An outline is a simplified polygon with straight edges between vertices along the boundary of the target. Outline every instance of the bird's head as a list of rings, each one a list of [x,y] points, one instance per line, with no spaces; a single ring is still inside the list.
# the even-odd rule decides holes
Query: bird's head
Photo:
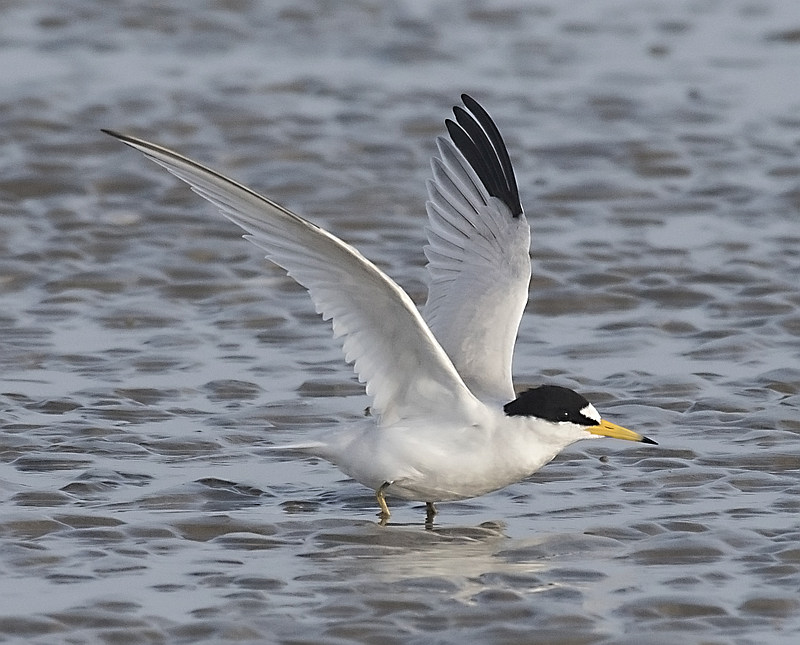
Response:
[[[603,420],[593,405],[581,395],[571,389],[554,385],[543,385],[523,392],[514,400],[506,404],[503,408],[507,416],[522,416],[533,417],[555,423],[567,423],[577,425],[590,434],[657,445],[656,442],[640,434],[608,421]]]

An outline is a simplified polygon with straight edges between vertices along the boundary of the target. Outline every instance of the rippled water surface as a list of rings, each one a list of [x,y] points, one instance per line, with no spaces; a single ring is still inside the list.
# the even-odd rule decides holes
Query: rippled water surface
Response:
[[[11,0],[3,4],[0,43],[0,640],[30,643],[464,643],[796,643],[800,637],[800,216],[800,6],[794,0],[533,2],[258,2],[254,0],[76,2]],[[580,389],[607,417],[657,439],[658,448],[610,441],[577,444],[527,481],[479,499],[442,505],[433,530],[425,530],[420,506],[396,502],[392,525],[378,527],[373,494],[323,462],[272,453],[268,447],[359,418],[369,403],[304,293],[239,238],[239,232],[175,179],[98,131],[107,126],[159,141],[219,168],[347,238],[394,276],[419,303],[425,300],[423,184],[442,120],[464,90],[484,102],[506,135],[533,230],[534,280],[514,362],[518,385],[553,382]]]

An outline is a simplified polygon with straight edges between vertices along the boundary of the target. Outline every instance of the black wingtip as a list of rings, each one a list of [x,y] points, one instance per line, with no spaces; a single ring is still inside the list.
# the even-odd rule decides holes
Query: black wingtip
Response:
[[[453,142],[473,169],[489,194],[503,201],[509,208],[514,218],[523,213],[513,168],[504,142],[499,130],[489,114],[478,102],[465,92],[460,96],[465,107],[455,106],[453,110],[456,121],[448,119],[444,121]]]
[[[101,128],[100,131],[105,134],[110,136],[124,143],[129,145],[133,142],[133,138],[129,136],[114,130],[105,128]]]

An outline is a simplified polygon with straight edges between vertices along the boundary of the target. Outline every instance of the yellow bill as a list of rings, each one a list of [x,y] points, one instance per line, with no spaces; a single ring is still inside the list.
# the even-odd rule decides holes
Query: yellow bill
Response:
[[[640,434],[608,421],[602,420],[598,425],[586,427],[586,430],[591,433],[597,435],[605,436],[613,438],[639,442],[656,445],[656,442]]]

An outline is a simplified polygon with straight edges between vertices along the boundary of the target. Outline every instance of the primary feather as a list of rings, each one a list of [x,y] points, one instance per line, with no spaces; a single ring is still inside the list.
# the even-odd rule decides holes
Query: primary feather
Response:
[[[439,156],[432,160],[433,179],[428,182],[428,244],[425,248],[430,279],[424,317],[466,384],[479,399],[494,403],[504,403],[514,398],[511,363],[518,329],[527,301],[531,270],[530,255],[530,228],[521,208],[515,179],[504,143],[491,119],[473,99],[466,95],[461,97],[470,111],[456,109],[457,123],[447,122],[453,143],[443,138],[437,138]]]

